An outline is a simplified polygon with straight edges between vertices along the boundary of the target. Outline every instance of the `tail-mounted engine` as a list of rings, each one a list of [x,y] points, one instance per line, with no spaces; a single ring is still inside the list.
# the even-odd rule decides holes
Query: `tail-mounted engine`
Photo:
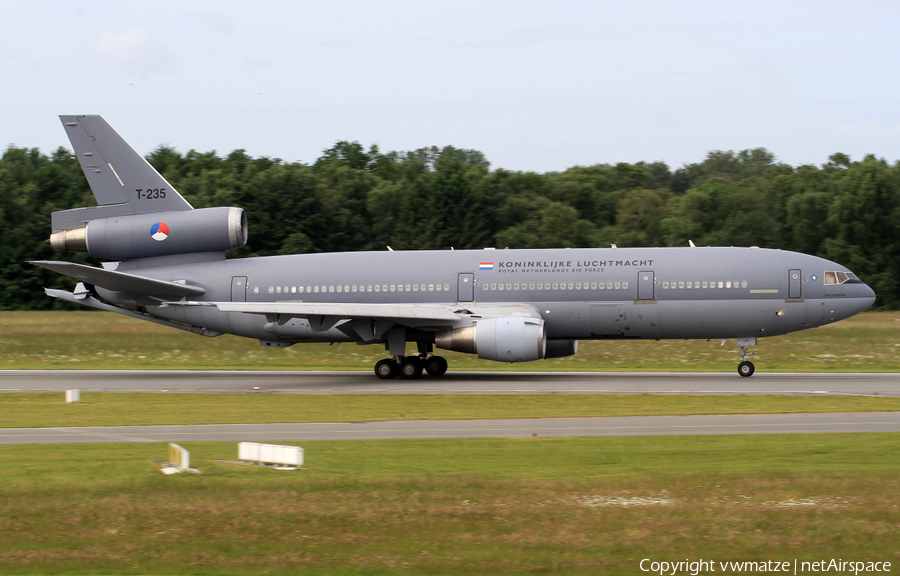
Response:
[[[508,317],[510,318],[480,319],[474,325],[437,333],[435,337],[435,345],[439,348],[475,354],[480,358],[503,362],[523,362],[545,358],[547,341],[544,320],[540,318]]]
[[[218,207],[202,209],[129,215],[90,220],[85,226],[68,230],[54,231],[47,242],[56,250],[80,252],[86,252],[97,258],[116,260],[127,260],[181,254],[207,252],[218,252],[243,247],[248,239],[247,217],[243,209],[232,207]]]

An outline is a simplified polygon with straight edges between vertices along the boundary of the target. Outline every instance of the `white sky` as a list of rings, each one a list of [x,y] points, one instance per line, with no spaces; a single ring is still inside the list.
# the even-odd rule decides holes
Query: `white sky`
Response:
[[[900,159],[900,6],[897,2],[683,1],[640,2],[455,0],[451,2],[395,1],[106,1],[31,0],[5,3],[0,25],[0,144],[40,148],[45,154],[68,142],[56,115],[90,113],[102,114],[144,155],[160,144],[223,154],[242,147],[250,154],[310,163],[339,139],[378,144],[383,151],[447,145],[481,150],[495,167],[542,172],[589,164],[665,160],[672,168],[702,160],[710,149],[736,150],[764,146],[788,164],[823,163],[838,150],[858,159],[868,152],[892,161]]]

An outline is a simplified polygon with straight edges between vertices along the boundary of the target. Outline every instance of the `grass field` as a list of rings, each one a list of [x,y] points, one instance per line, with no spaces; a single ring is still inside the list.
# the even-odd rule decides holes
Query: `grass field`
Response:
[[[185,443],[201,475],[162,476],[152,462],[167,457],[165,444],[0,446],[0,573],[7,574],[602,574],[642,574],[637,565],[642,558],[781,561],[830,559],[888,561],[900,566],[900,443],[896,434],[744,435],[740,436],[305,442],[307,471],[284,472],[212,461],[237,457],[235,443]]]
[[[100,426],[189,424],[304,422],[358,422],[402,419],[563,418],[568,417],[687,415],[699,414],[794,413],[884,411],[900,410],[900,398],[841,396],[809,397],[785,396],[686,396],[634,395],[347,395],[297,396],[185,394],[84,393],[80,404],[66,405],[63,393],[7,393],[0,396],[0,428],[23,427]]]
[[[375,362],[386,355],[380,346],[305,344],[283,349],[262,348],[256,341],[230,336],[222,336],[211,339],[105,312],[0,312],[0,369],[270,369],[371,370]],[[862,314],[828,326],[783,336],[761,339],[753,360],[759,371],[891,372],[900,370],[900,311]],[[739,358],[734,340],[721,347],[719,341],[679,341],[583,341],[576,356],[512,365],[480,360],[469,355],[445,352],[452,370],[614,371],[633,370],[660,371],[734,371]]]

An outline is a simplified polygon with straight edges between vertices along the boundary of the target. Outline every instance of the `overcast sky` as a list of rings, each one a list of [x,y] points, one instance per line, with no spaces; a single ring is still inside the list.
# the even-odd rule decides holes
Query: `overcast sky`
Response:
[[[765,147],[788,164],[822,164],[838,150],[859,159],[868,152],[895,162],[900,156],[900,2],[878,2],[742,2],[458,1],[181,1],[32,0],[5,3],[0,25],[0,75],[2,79],[0,143],[51,151],[67,142],[57,114],[102,114],[143,155],[161,144],[187,150],[228,152],[241,147],[250,154],[310,163],[338,140],[356,140],[388,151],[448,145],[483,151],[494,168],[547,172],[578,165],[663,160],[672,167],[702,161],[708,151]]]

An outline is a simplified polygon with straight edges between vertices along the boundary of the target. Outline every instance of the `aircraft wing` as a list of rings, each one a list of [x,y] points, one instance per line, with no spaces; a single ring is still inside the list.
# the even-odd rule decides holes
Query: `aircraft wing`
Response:
[[[205,290],[200,287],[161,280],[74,263],[58,261],[32,261],[28,263],[74,278],[82,282],[113,291],[150,295],[164,298],[187,297],[195,297],[204,294]]]
[[[331,324],[339,320],[350,319],[425,321],[430,324],[448,325],[460,321],[461,317],[455,310],[460,306],[420,304],[376,304],[354,303],[341,304],[327,303],[277,302],[244,303],[240,302],[209,302],[179,301],[162,303],[162,306],[207,306],[214,307],[223,312],[236,312],[265,315],[269,317],[278,317],[280,321],[294,317],[301,318],[329,318],[334,320]]]

